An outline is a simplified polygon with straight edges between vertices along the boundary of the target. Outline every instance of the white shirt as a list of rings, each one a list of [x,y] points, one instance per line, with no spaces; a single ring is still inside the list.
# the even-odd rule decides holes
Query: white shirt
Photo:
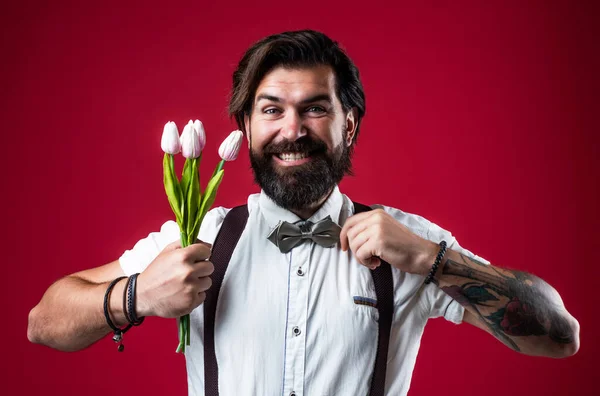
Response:
[[[359,264],[350,251],[342,252],[338,244],[332,248],[323,248],[308,239],[284,255],[266,238],[281,220],[292,222],[300,220],[296,215],[279,207],[262,192],[248,197],[249,216],[247,225],[231,258],[218,299],[215,322],[215,351],[219,367],[219,390],[221,396],[254,395],[264,396],[277,395],[364,395],[368,394],[377,345],[378,311],[374,307],[355,303],[355,297],[377,300],[370,270]],[[407,394],[425,323],[428,319],[442,316],[458,325],[462,320],[464,308],[434,285],[424,285],[422,276],[409,274],[392,267],[394,283],[394,313],[390,338],[386,379],[386,394],[395,396]],[[121,256],[120,263],[125,273],[130,274],[143,271],[167,244],[180,238],[176,222],[170,221],[162,226],[160,232],[151,234]],[[185,350],[189,395],[204,395],[203,324],[203,305],[191,312],[191,345]],[[435,242],[446,240],[449,248],[487,262],[460,247],[452,234],[422,217],[385,206],[379,206],[419,236]],[[353,202],[336,188],[325,203],[309,220],[315,222],[329,216],[341,226],[354,212]],[[229,209],[219,207],[210,211],[204,219],[199,236],[201,240],[212,243]]]

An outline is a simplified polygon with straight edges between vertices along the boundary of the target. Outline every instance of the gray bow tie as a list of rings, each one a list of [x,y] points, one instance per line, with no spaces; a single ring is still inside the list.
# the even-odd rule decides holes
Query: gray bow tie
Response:
[[[281,221],[275,229],[269,234],[268,239],[278,247],[282,253],[286,253],[306,239],[310,239],[321,246],[329,248],[335,245],[339,240],[341,227],[331,220],[331,216],[327,217],[315,223],[308,221],[301,221],[293,224],[286,221]]]

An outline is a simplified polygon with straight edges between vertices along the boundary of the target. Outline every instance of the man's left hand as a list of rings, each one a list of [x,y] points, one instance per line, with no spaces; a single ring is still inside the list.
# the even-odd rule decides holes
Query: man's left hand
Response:
[[[340,234],[340,241],[341,247],[345,252],[349,247],[359,262],[371,269],[377,268],[382,260],[405,272],[423,275],[428,273],[437,253],[438,247],[435,243],[422,238],[412,232],[382,209],[377,209],[361,213],[351,216],[345,223]]]

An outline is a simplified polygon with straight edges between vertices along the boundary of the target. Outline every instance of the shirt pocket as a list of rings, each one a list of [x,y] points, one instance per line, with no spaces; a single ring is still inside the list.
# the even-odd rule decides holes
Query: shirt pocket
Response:
[[[351,309],[356,312],[357,315],[362,315],[367,317],[373,321],[373,322],[378,323],[379,319],[379,312],[377,306],[377,300],[375,296],[366,296],[365,293],[352,293],[351,300]]]

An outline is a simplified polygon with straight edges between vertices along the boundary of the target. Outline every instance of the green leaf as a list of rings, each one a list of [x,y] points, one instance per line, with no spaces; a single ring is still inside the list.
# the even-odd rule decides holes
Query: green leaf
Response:
[[[184,194],[186,193],[189,185],[190,180],[189,177],[189,169],[191,166],[191,159],[185,159],[184,166],[183,171],[182,169],[181,186],[182,190]]]
[[[214,202],[218,188],[223,178],[224,173],[224,169],[220,169],[210,180],[204,192],[196,218],[192,232],[189,236],[194,241],[195,241],[199,232],[200,226],[205,215],[212,206]]]
[[[181,188],[179,182],[174,173],[172,155],[165,153],[163,160],[163,181],[166,194],[171,207],[176,217],[178,224],[181,224],[182,218],[183,218],[181,210],[182,199]]]

